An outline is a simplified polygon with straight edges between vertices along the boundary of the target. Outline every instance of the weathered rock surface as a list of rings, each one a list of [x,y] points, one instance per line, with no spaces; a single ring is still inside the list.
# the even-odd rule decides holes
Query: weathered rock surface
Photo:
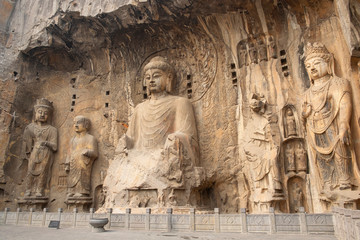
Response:
[[[193,0],[133,0],[93,1],[83,0],[61,1],[20,1],[0,0],[0,7],[0,90],[0,207],[16,207],[18,198],[24,195],[27,164],[22,158],[22,138],[25,127],[32,122],[33,107],[37,98],[46,98],[53,102],[54,110],[52,125],[58,129],[58,150],[55,154],[47,190],[50,210],[54,211],[59,207],[66,208],[65,201],[67,182],[64,165],[72,133],[73,118],[79,114],[91,119],[92,127],[90,133],[98,140],[99,154],[91,173],[91,195],[94,207],[100,208],[104,202],[103,184],[110,163],[114,158],[119,139],[126,131],[135,107],[148,97],[141,72],[148,60],[155,56],[166,57],[177,73],[175,95],[188,98],[193,106],[198,135],[200,153],[199,164],[206,174],[200,186],[196,188],[197,208],[208,209],[218,207],[224,212],[236,212],[245,207],[252,212],[266,211],[270,206],[284,212],[295,212],[302,204],[308,212],[322,212],[339,203],[328,195],[326,202],[316,187],[320,180],[313,172],[316,167],[314,159],[308,153],[308,144],[305,126],[301,120],[303,94],[311,85],[304,63],[304,46],[309,42],[322,42],[334,57],[334,74],[349,82],[352,91],[351,140],[355,154],[353,160],[360,166],[359,92],[360,28],[360,3],[355,0],[320,0],[316,1],[270,0],[217,1]],[[352,196],[358,189],[360,182],[354,182],[348,194],[353,201],[346,207],[358,207],[360,203]],[[288,108],[293,112],[291,119],[287,115]],[[120,181],[123,176],[118,176],[114,181]]]

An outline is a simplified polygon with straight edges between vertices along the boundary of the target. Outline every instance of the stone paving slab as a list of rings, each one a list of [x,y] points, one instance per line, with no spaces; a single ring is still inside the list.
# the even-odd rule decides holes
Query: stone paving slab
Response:
[[[73,228],[57,229],[52,229],[40,227],[9,226],[2,225],[0,227],[0,240],[102,240],[106,239],[137,240],[220,240],[234,240],[238,239],[257,240],[268,240],[272,239],[281,240],[336,240],[335,235],[304,235],[282,234],[276,234],[272,235],[264,234],[250,234],[228,233],[198,232],[191,233],[189,232],[155,232],[151,231],[147,232],[143,231],[133,231],[111,230],[101,233],[92,233],[90,228],[72,229]]]

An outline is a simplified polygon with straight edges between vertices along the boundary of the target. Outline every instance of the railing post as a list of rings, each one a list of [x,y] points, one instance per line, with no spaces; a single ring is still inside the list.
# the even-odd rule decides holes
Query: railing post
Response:
[[[20,212],[21,212],[21,208],[17,208],[16,219],[16,225],[18,225]]]
[[[63,209],[62,208],[58,208],[58,221],[61,222],[61,215],[63,211]]]
[[[126,210],[125,221],[125,229],[128,230],[130,229],[130,220],[131,208],[127,208]]]
[[[90,214],[90,219],[92,219],[94,214],[94,208],[90,208],[89,210]]]
[[[48,210],[47,208],[44,208],[43,211],[42,226],[44,227],[46,224],[46,217]]]
[[[219,208],[215,208],[214,211],[214,216],[215,220],[214,218],[215,222],[214,220],[215,225],[214,228],[215,232],[220,232],[220,217]]]
[[[146,208],[146,212],[145,223],[145,230],[149,231],[150,229],[150,220],[151,208]]]
[[[353,213],[352,214],[351,216],[352,220],[352,224],[355,229],[354,228],[354,232],[356,235],[355,239],[358,240],[360,240],[360,211],[355,210],[351,212]]]
[[[357,240],[360,240],[360,221],[356,223],[356,230],[357,236]]]
[[[167,212],[167,231],[170,232],[171,232],[172,228],[172,214],[173,210],[172,208],[168,208],[166,212]]]
[[[94,208],[90,208],[89,210],[90,214],[90,219],[92,219],[94,214],[95,209]],[[93,228],[92,227],[89,223],[88,227],[89,225],[89,228]]]
[[[34,210],[35,209],[31,208],[30,207],[29,218],[28,224],[31,225],[32,225],[32,219]]]
[[[195,230],[195,210],[194,208],[190,208],[190,231],[194,232]]]
[[[307,234],[308,232],[307,226],[306,215],[304,207],[299,207],[299,217],[300,229],[300,233],[303,234]]]
[[[111,227],[111,218],[113,209],[111,208],[107,208],[108,221],[107,228],[108,229],[112,228]]]
[[[76,221],[77,221],[77,217],[78,209],[75,207],[73,210],[73,228],[75,228],[77,224]]]
[[[270,234],[275,234],[276,232],[276,223],[274,209],[275,208],[271,207],[269,208],[269,212],[270,228]]]
[[[247,233],[248,231],[247,227],[247,223],[246,208],[241,208],[240,211],[241,221],[242,231],[240,232],[244,233]]]
[[[10,210],[10,208],[5,208],[4,211],[5,209],[4,214],[4,221],[3,219],[4,223],[3,221],[4,225],[5,225],[7,221],[7,217],[8,213]]]

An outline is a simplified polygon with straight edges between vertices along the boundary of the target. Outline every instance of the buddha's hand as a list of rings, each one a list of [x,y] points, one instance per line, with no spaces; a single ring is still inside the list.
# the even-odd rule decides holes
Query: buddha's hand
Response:
[[[306,102],[305,101],[302,105],[302,117],[305,118],[306,118],[311,114],[312,108],[311,104],[310,104]]]
[[[125,133],[119,140],[117,147],[115,151],[115,152],[119,154],[124,153],[127,155],[128,151],[128,149],[131,149],[132,147],[132,141]]]

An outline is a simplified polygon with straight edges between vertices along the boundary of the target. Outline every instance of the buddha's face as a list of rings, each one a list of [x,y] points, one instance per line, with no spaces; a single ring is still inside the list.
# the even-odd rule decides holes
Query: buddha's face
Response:
[[[147,70],[144,76],[145,81],[150,93],[159,93],[165,91],[166,87],[167,78],[169,77],[167,73],[160,69],[150,69],[148,70]]]
[[[328,63],[322,58],[318,57],[314,57],[314,58],[308,60],[305,64],[306,69],[311,79],[315,80],[323,77],[327,75],[328,75]]]
[[[49,109],[45,107],[38,107],[35,112],[35,121],[45,123],[47,122],[49,115]]]
[[[75,132],[79,133],[87,131],[87,130],[84,125],[84,119],[80,118],[75,118],[74,121],[74,126]]]

